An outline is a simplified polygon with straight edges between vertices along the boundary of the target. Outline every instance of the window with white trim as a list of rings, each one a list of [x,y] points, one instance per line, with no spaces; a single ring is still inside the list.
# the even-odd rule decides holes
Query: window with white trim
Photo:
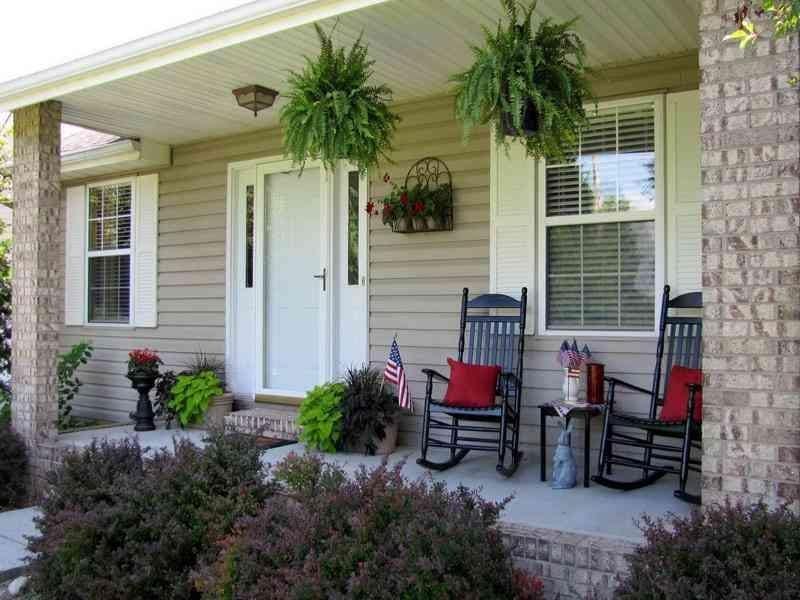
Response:
[[[543,286],[543,324],[546,331],[574,330],[617,331],[654,331],[655,323],[658,205],[661,184],[657,175],[657,166],[661,160],[657,143],[660,113],[654,100],[601,106],[597,111],[590,111],[589,124],[582,133],[572,159],[562,164],[544,165],[540,217],[540,247],[544,253],[539,283]]]
[[[131,252],[133,205],[133,186],[131,181],[88,187],[87,287],[88,323],[129,324],[131,316]]]

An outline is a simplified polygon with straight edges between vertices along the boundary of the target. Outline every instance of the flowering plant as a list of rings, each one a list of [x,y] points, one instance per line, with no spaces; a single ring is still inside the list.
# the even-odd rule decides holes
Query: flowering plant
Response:
[[[148,375],[157,376],[159,371],[159,367],[163,362],[156,352],[145,347],[144,349],[134,349],[129,353],[128,366],[128,375]]]
[[[391,181],[391,177],[386,173],[383,179],[385,183],[391,183],[392,189],[381,201],[383,209],[379,211],[374,202],[368,202],[367,207],[367,213],[371,215],[381,215],[383,224],[393,225],[398,222],[415,218],[426,218],[431,217],[437,226],[442,227],[447,226],[451,211],[451,187],[448,183],[434,187],[418,184],[410,188],[405,185],[400,186]]]

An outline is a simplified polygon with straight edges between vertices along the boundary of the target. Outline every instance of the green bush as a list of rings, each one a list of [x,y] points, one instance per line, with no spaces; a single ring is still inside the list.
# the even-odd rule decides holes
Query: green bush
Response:
[[[11,429],[10,424],[0,424],[0,509],[13,507],[24,498],[26,490],[25,482],[27,462],[25,445],[21,437]]]
[[[301,428],[299,439],[310,447],[326,452],[335,452],[339,446],[341,437],[342,415],[342,404],[345,392],[345,384],[335,382],[316,386],[309,392],[301,404],[298,414],[298,423]]]
[[[800,597],[800,517],[785,508],[772,511],[764,504],[746,506],[727,503],[723,505],[711,505],[686,517],[673,517],[663,520],[643,519],[644,545],[637,549],[631,558],[629,572],[620,584],[616,597],[620,600],[669,600],[675,598],[710,600],[788,599]]]
[[[242,519],[216,559],[199,570],[197,580],[207,599],[310,600],[340,599],[357,600],[541,600],[541,583],[531,577],[515,577],[510,552],[495,524],[503,504],[488,502],[464,487],[448,491],[443,483],[408,482],[400,475],[402,465],[389,469],[385,465],[370,472],[363,469],[351,480],[340,469],[311,456],[289,458],[274,471],[282,488],[256,517]]]
[[[10,423],[11,419],[11,392],[0,387],[0,427]]]
[[[150,600],[155,599],[188,600],[199,597],[191,578],[200,561],[214,561],[220,541],[230,534],[235,520],[258,512],[272,492],[261,462],[261,452],[251,438],[212,432],[203,450],[186,441],[177,441],[174,449],[145,454],[136,441],[102,442],[66,455],[62,469],[50,475],[51,491],[42,504],[42,515],[37,522],[41,534],[30,542],[29,549],[36,555],[31,564],[30,589],[42,600]]]
[[[60,432],[73,427],[72,407],[71,403],[77,394],[82,384],[76,375],[76,371],[81,365],[85,365],[92,356],[93,348],[89,342],[83,341],[71,347],[69,351],[59,356],[57,367],[58,391],[58,418],[57,425]]]
[[[223,394],[223,388],[217,376],[212,371],[205,371],[195,375],[178,375],[175,383],[171,388],[171,399],[168,406],[175,412],[182,426],[199,423],[203,418],[212,399]]]

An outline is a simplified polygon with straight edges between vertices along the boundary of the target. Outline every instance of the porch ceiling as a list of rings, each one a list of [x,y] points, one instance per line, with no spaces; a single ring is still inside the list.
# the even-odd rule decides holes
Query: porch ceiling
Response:
[[[318,41],[311,25],[281,32],[61,96],[64,122],[130,137],[141,137],[175,145],[276,125],[280,98],[275,109],[261,112],[257,118],[237,105],[230,90],[253,82],[284,91],[288,71],[302,69],[304,55],[315,55]],[[390,85],[398,102],[442,93],[450,88],[447,77],[470,64],[471,54],[468,45],[482,42],[481,25],[493,26],[502,13],[498,2],[485,0],[393,0],[339,16],[335,38],[338,43],[351,43],[362,30],[376,64],[376,79]],[[540,0],[538,13],[559,20],[580,16],[577,28],[585,41],[592,66],[631,63],[653,58],[691,52],[697,48],[698,0]],[[322,24],[328,28],[335,22],[331,18]]]

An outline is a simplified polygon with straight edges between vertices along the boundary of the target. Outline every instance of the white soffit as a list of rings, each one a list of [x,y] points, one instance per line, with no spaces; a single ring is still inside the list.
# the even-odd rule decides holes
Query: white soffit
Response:
[[[285,100],[280,97],[275,107],[254,118],[251,112],[238,107],[230,90],[253,82],[285,92],[288,71],[303,69],[305,56],[314,56],[319,48],[313,25],[296,19],[297,26],[209,51],[103,83],[57,95],[63,103],[64,120],[84,127],[113,132],[124,137],[139,137],[173,145],[244,132],[276,125],[278,110]],[[349,6],[351,11],[321,21],[329,29],[338,20],[333,40],[338,44],[350,44],[361,32],[376,63],[374,81],[387,83],[394,91],[394,100],[400,102],[442,93],[452,88],[448,77],[470,65],[472,55],[468,45],[482,43],[481,25],[493,27],[503,14],[498,0],[319,0],[307,6]],[[580,16],[576,26],[585,43],[592,66],[627,64],[696,51],[699,8],[697,0],[539,0],[537,14],[560,21]],[[0,85],[0,107],[3,99]]]

